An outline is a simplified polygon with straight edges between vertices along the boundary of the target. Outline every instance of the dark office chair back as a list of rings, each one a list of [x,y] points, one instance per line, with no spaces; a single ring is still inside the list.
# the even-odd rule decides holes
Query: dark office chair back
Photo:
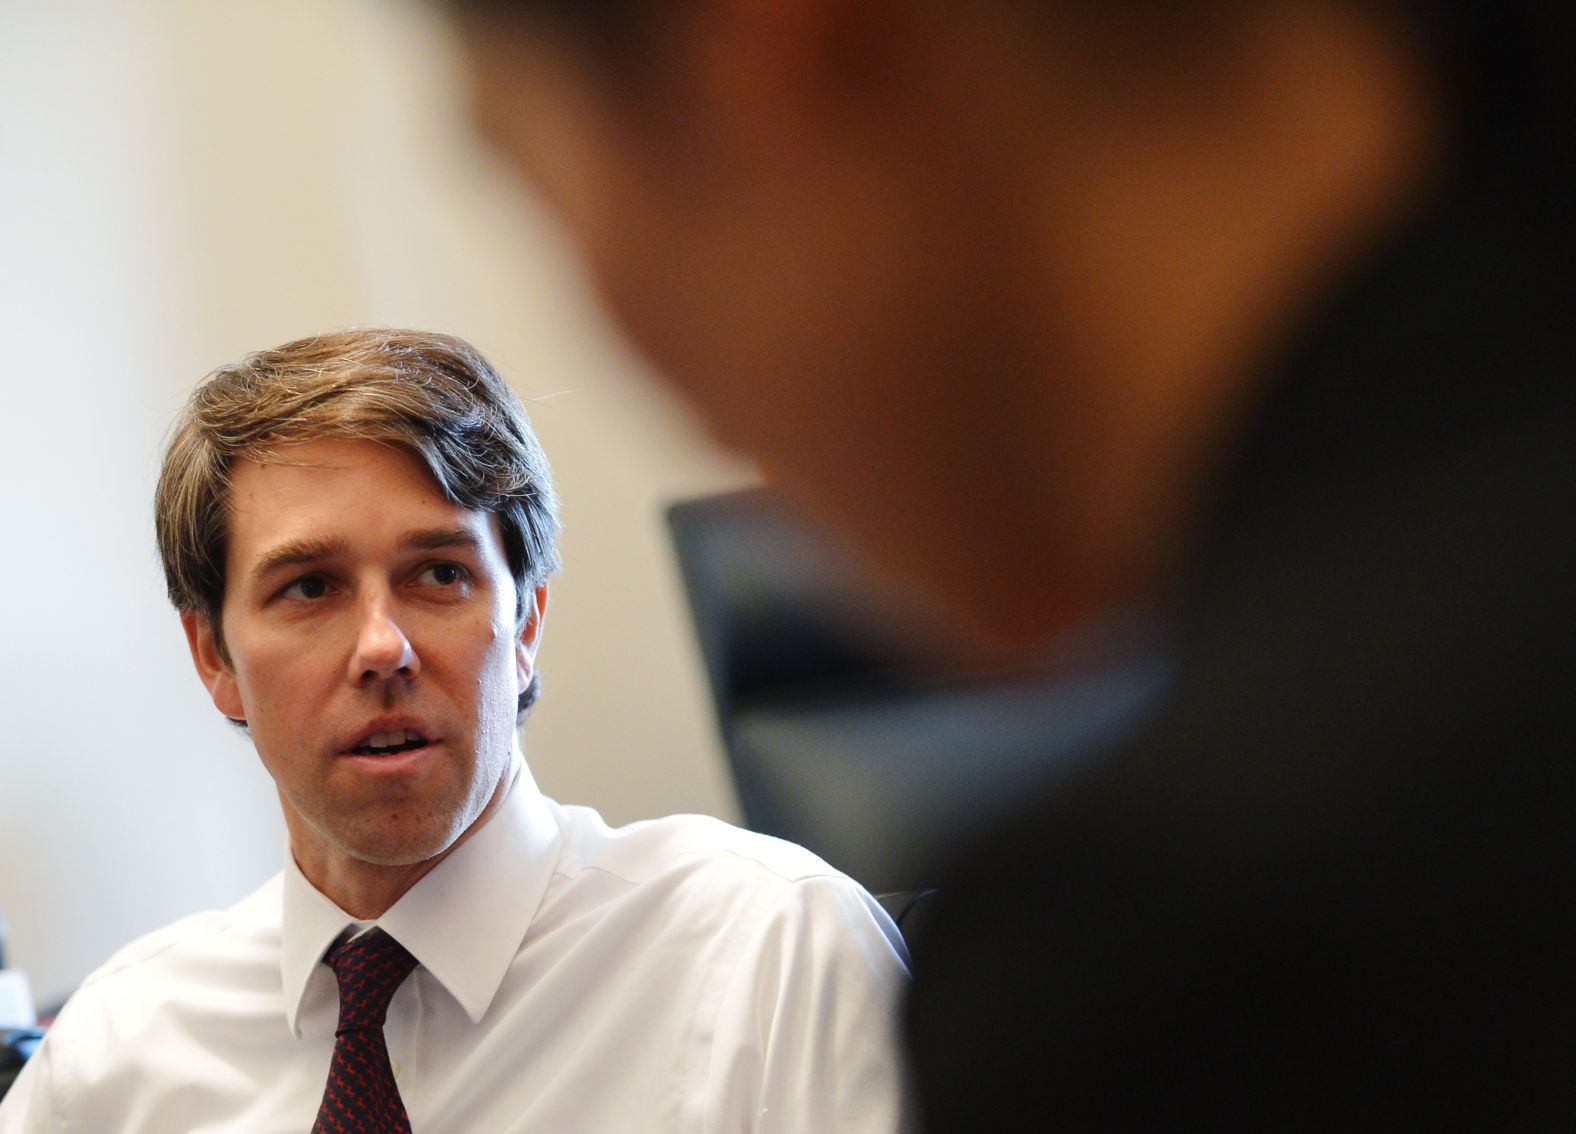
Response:
[[[1094,760],[1135,722],[1163,685],[1164,669],[1149,646],[1118,649],[1080,671],[988,683],[946,684],[920,674],[905,660],[912,643],[853,565],[767,489],[676,504],[669,517],[725,744],[748,826],[805,845],[877,892],[924,892],[933,881],[927,862],[950,842],[966,835],[1035,785]]]

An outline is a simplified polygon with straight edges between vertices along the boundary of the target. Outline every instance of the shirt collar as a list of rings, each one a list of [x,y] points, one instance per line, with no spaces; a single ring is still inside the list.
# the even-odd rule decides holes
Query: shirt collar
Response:
[[[500,806],[476,832],[407,891],[376,923],[397,939],[456,1000],[474,1024],[484,1016],[533,919],[555,866],[560,835],[551,809],[516,750],[509,775],[513,782]],[[325,951],[354,919],[308,882],[287,850],[284,872],[281,963],[286,1020],[294,1035],[300,1036],[299,1018],[309,984]]]

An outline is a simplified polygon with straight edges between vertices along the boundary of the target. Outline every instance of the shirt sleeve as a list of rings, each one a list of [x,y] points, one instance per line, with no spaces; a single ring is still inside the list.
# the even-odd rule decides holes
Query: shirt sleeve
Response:
[[[891,1134],[911,1128],[898,1046],[896,1013],[908,979],[907,953],[897,929],[868,893],[848,878],[829,874],[792,882],[747,941],[721,1003],[714,1034],[704,1129],[707,1134],[802,1134],[806,1131],[836,1131],[840,1134]]]
[[[0,1101],[0,1134],[52,1134],[57,1128],[52,1119],[52,1069],[50,1044],[47,1039],[26,1062],[21,1073]]]

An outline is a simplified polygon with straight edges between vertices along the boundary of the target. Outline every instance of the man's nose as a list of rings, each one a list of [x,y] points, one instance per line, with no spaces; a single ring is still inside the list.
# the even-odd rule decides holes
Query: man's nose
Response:
[[[410,640],[400,625],[386,596],[369,598],[359,611],[356,642],[350,662],[349,678],[354,685],[360,686],[396,677],[415,678],[421,665]]]

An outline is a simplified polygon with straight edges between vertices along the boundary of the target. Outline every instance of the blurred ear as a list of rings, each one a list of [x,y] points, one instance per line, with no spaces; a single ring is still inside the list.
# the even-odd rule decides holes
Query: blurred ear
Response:
[[[535,659],[541,636],[548,596],[548,586],[543,582],[525,600],[526,608],[516,644],[517,676],[517,695],[524,692],[529,685],[535,670]]]
[[[194,612],[183,612],[180,616],[195,668],[217,710],[230,720],[244,720],[246,716],[233,670],[220,651],[211,621],[207,616]]]

